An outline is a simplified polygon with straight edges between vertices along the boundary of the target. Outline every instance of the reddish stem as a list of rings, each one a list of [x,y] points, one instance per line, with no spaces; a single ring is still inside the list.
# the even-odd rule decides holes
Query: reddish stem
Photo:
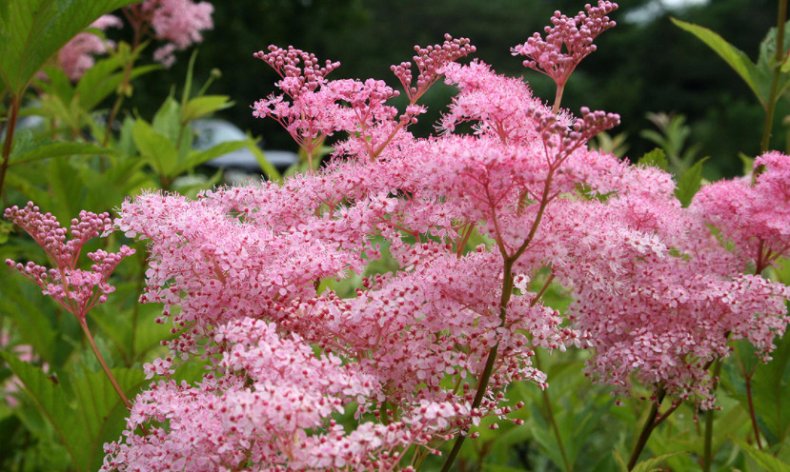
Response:
[[[760,431],[756,416],[756,413],[754,405],[751,384],[751,375],[744,375],[745,385],[748,404],[750,417],[756,442],[759,449],[762,450],[763,448],[760,437]]]
[[[5,140],[2,151],[2,163],[0,166],[0,196],[2,196],[5,178],[9,164],[14,134],[16,126],[21,101],[19,95],[12,95],[8,121],[7,123]]]
[[[115,390],[127,409],[131,409],[132,405],[115,378],[101,353],[98,348],[87,324],[86,318],[80,317],[79,319],[80,325],[88,341],[91,348],[112,385]]]

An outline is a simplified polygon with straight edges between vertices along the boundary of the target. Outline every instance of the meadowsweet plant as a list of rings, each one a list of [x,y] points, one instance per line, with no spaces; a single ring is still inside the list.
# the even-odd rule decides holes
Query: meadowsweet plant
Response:
[[[105,303],[108,295],[116,290],[110,283],[110,277],[122,259],[134,254],[134,250],[126,245],[121,246],[117,253],[111,253],[101,249],[88,253],[87,257],[92,263],[88,271],[79,267],[82,250],[89,240],[112,233],[112,220],[107,213],[100,214],[84,211],[80,212],[79,217],[72,220],[70,228],[66,231],[52,214],[43,212],[31,202],[22,208],[15,206],[5,210],[4,216],[29,234],[45,252],[53,267],[48,268],[31,261],[24,264],[8,259],[5,263],[30,279],[40,287],[43,294],[50,296],[67,312],[76,317],[92,349],[119,396],[128,407],[132,405],[115,379],[97,346],[87,322],[88,313],[98,304]]]
[[[686,402],[705,411],[716,408],[717,367],[738,340],[751,345],[766,362],[786,329],[789,289],[764,275],[788,250],[790,157],[774,152],[758,157],[753,177],[706,185],[688,206],[671,174],[643,162],[638,165],[589,148],[589,140],[620,123],[616,114],[582,108],[577,113],[562,106],[563,90],[576,66],[595,50],[594,39],[612,26],[617,3],[601,0],[571,18],[557,11],[543,37],[537,33],[511,51],[526,58],[524,66],[548,75],[556,83],[555,101],[546,104],[521,78],[503,76],[476,58],[471,40],[446,35],[440,44],[415,47],[412,60],[391,66],[401,92],[381,80],[333,79],[340,64],[294,47],[270,46],[254,55],[279,74],[278,91],[252,105],[253,116],[277,121],[306,155],[308,171],[283,181],[205,191],[193,199],[171,193],[147,192],[123,202],[117,220],[85,212],[72,224],[71,242],[55,219],[31,204],[5,212],[47,252],[54,268],[9,262],[86,325],[87,312],[112,292],[108,277],[130,249],[111,254],[100,250],[87,255],[95,263],[89,272],[77,268],[83,244],[113,227],[148,244],[145,290],[139,301],[163,305],[158,322],[173,325],[165,353],[144,365],[148,386],[132,400],[123,434],[105,445],[105,471],[162,470],[418,470],[430,461],[450,471],[464,444],[479,436],[481,425],[519,424],[523,402],[508,402],[507,391],[516,381],[547,392],[553,379],[539,368],[538,350],[589,349],[586,374],[624,399],[647,390],[650,406],[642,431],[635,431],[628,469],[634,468],[653,431]],[[211,10],[202,3],[149,0],[124,10],[138,34],[148,28],[176,47],[199,39]],[[457,90],[431,137],[416,137],[409,129],[426,113],[420,99],[440,80]],[[574,466],[555,419],[549,418],[566,471]],[[548,302],[548,293],[560,288],[572,301],[562,313]],[[197,365],[204,368],[196,380],[184,381],[180,370]],[[402,92],[408,103],[401,110],[390,102]],[[333,153],[322,161],[322,147],[331,142]],[[162,37],[157,24],[174,33]]]

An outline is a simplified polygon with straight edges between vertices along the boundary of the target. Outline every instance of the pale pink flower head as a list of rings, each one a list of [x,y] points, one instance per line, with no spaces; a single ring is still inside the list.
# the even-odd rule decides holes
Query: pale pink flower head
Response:
[[[413,76],[412,63],[406,62],[391,66],[391,70],[399,80],[411,104],[415,103],[440,77],[445,66],[463,57],[475,52],[476,48],[471,43],[468,38],[459,38],[455,39],[450,35],[446,33],[444,43],[422,47],[418,45],[414,46],[415,54],[412,59],[417,71],[417,78],[415,83]]]
[[[769,152],[757,158],[754,163],[755,171],[753,181],[748,177],[716,182],[703,187],[693,200],[692,209],[706,222],[718,229],[724,242],[733,244],[735,252],[743,262],[751,264],[757,272],[761,272],[779,258],[790,254],[790,156],[775,152]]]
[[[213,7],[211,3],[203,1],[197,2],[193,0],[146,0],[142,3],[130,6],[125,9],[127,16],[137,31],[152,31],[154,39],[167,43],[154,51],[154,58],[167,67],[171,66],[175,61],[174,53],[184,49],[203,40],[203,32],[213,28]]]
[[[57,62],[72,82],[77,80],[95,63],[94,56],[104,54],[110,51],[114,46],[113,42],[106,39],[96,33],[87,30],[78,34],[58,51]],[[117,28],[122,26],[122,22],[118,17],[111,15],[104,15],[90,25],[90,29],[102,31],[112,27]]]
[[[14,206],[5,210],[4,216],[26,231],[44,251],[54,267],[50,268],[31,262],[24,264],[6,260],[7,265],[17,270],[40,286],[44,294],[50,296],[67,311],[83,321],[90,310],[97,304],[105,302],[108,294],[114,292],[114,287],[108,283],[112,273],[123,258],[134,254],[134,250],[122,245],[118,253],[110,253],[100,249],[86,255],[93,263],[89,270],[79,269],[78,264],[83,247],[89,241],[112,231],[112,221],[107,213],[97,214],[81,210],[78,218],[73,219],[68,231],[60,225],[56,218],[50,213],[42,213],[31,201],[23,208]],[[72,236],[67,241],[67,235]]]
[[[340,66],[339,62],[327,60],[322,64],[314,54],[289,46],[283,49],[275,45],[268,45],[268,52],[260,51],[253,53],[255,57],[265,62],[283,79],[275,84],[279,88],[290,97],[295,98],[305,92],[315,92],[326,80],[326,76]]]
[[[551,18],[552,26],[545,27],[545,38],[536,32],[525,43],[515,46],[511,51],[513,55],[525,56],[524,66],[544,74],[553,79],[558,86],[564,86],[571,74],[583,59],[597,49],[593,42],[596,37],[605,31],[615,26],[616,23],[607,16],[618,8],[618,4],[607,0],[599,0],[596,6],[586,4],[585,11],[581,11],[574,17],[568,17],[557,10]]]

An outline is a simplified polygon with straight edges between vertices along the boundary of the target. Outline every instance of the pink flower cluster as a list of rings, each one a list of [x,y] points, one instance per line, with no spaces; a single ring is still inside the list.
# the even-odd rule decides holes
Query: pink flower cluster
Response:
[[[112,42],[90,31],[86,31],[78,34],[58,51],[57,61],[70,80],[76,81],[90,68],[95,64],[94,55],[107,54],[114,46]],[[90,25],[91,29],[102,31],[112,27],[117,29],[123,25],[119,17],[111,15],[104,15]]]
[[[346,402],[357,399],[363,401],[379,389],[376,379],[365,374],[354,364],[343,364],[340,358],[330,354],[316,355],[310,345],[297,335],[280,335],[275,324],[249,318],[239,318],[215,330],[213,341],[224,348],[214,374],[209,374],[199,386],[178,385],[174,380],[161,380],[138,397],[129,420],[129,426],[156,425],[146,436],[128,435],[127,442],[108,446],[109,455],[102,470],[125,469],[128,464],[139,470],[236,470],[249,464],[265,464],[268,470],[322,469],[331,470],[391,470],[400,459],[396,448],[430,439],[424,432],[437,427],[446,427],[446,418],[466,413],[440,403],[427,404],[413,415],[385,425],[364,420],[351,434],[332,420],[332,413],[342,413]],[[307,430],[324,430],[319,434],[307,435]]]
[[[86,255],[93,262],[89,270],[80,269],[78,265],[83,247],[88,241],[112,231],[112,221],[107,213],[97,214],[85,211],[80,212],[79,217],[72,220],[68,231],[60,225],[56,218],[50,213],[43,213],[30,201],[24,208],[14,206],[5,210],[4,216],[26,231],[44,251],[54,267],[48,268],[31,261],[24,264],[6,260],[7,265],[15,269],[40,286],[44,294],[52,297],[63,309],[77,317],[80,321],[84,321],[89,311],[97,304],[105,302],[108,294],[114,292],[114,287],[108,282],[112,273],[123,258],[133,254],[135,250],[123,245],[117,253],[110,253],[100,249]],[[67,234],[72,237],[67,240]]]
[[[597,49],[593,42],[598,35],[615,26],[616,23],[606,16],[618,8],[617,3],[606,0],[599,0],[596,6],[586,5],[585,9],[572,18],[556,11],[551,19],[552,25],[545,28],[545,39],[537,32],[524,43],[512,48],[513,55],[526,56],[523,65],[548,76],[560,87],[564,86],[570,76],[582,60]]]
[[[736,253],[742,262],[750,264],[757,275],[779,258],[790,255],[790,159],[778,152],[769,152],[757,158],[754,163],[755,172],[753,177],[718,182],[705,186],[695,197],[692,207],[703,220],[719,229],[723,240],[734,245]]]
[[[136,28],[151,28],[154,39],[166,42],[154,52],[154,58],[168,68],[175,62],[174,53],[179,50],[183,50],[196,43],[202,42],[203,31],[213,29],[212,17],[213,11],[213,5],[205,1],[196,2],[192,0],[146,0],[139,4],[126,7],[125,11],[127,16]]]
[[[260,51],[254,54],[275,70],[282,79],[275,84],[284,93],[280,95],[273,94],[253,105],[253,116],[260,118],[272,118],[283,126],[312,162],[313,154],[326,137],[342,131],[350,133],[355,137],[347,143],[349,149],[363,147],[360,151],[375,159],[392,140],[409,125],[416,122],[416,117],[424,112],[424,108],[416,103],[420,96],[440,78],[444,67],[475,51],[467,38],[454,39],[447,34],[443,43],[425,47],[415,46],[414,63],[418,71],[417,84],[413,85],[411,62],[405,62],[391,68],[404,86],[411,103],[399,117],[397,109],[385,103],[399,94],[382,81],[370,79],[365,81],[349,80],[329,81],[326,76],[340,65],[336,62],[325,61],[323,67],[314,55],[289,46],[287,50],[271,45],[266,53]]]
[[[193,470],[393,470],[410,453],[436,453],[436,444],[467,431],[485,414],[504,418],[513,410],[502,403],[502,389],[515,380],[530,380],[545,388],[548,378],[531,364],[534,348],[563,349],[570,344],[594,349],[588,368],[595,377],[625,391],[634,378],[679,398],[697,398],[710,408],[708,363],[729,353],[727,340],[745,338],[767,356],[786,327],[789,288],[743,272],[737,256],[723,248],[699,214],[676,201],[672,176],[658,169],[636,166],[587,148],[589,138],[619,123],[617,115],[583,109],[579,117],[547,107],[523,82],[498,75],[479,60],[463,66],[453,62],[473,49],[466,40],[448,39],[441,45],[417,49],[417,86],[402,65],[393,67],[412,103],[402,115],[386,103],[396,93],[380,81],[327,80],[337,64],[298,50],[273,47],[258,56],[280,73],[282,95],[256,103],[255,116],[275,118],[307,149],[332,133],[339,139],[333,157],[321,171],[273,183],[208,191],[193,201],[177,195],[147,194],[124,203],[117,226],[129,236],[148,240],[151,254],[145,300],[164,303],[164,316],[173,322],[172,356],[148,365],[148,374],[162,377],[137,398],[123,438],[107,447],[106,470],[179,468]],[[440,124],[440,135],[418,139],[409,132],[419,95],[442,75],[459,89]],[[200,356],[214,360],[202,381],[190,385],[172,380],[173,362]],[[565,316],[543,303],[541,295],[552,280],[564,285],[575,299]],[[589,9],[579,33],[592,37],[607,26],[610,3]],[[757,179],[774,194],[783,188],[770,158],[760,158],[766,169]],[[389,259],[392,271],[370,273],[370,262]],[[340,413],[354,416],[356,427],[339,425]],[[461,122],[471,123],[471,134],[457,131]],[[333,288],[340,284],[352,284],[351,294]],[[484,244],[468,244],[473,235]],[[138,434],[144,424],[151,434]]]
[[[213,8],[212,4],[205,1],[195,2],[191,0],[146,0],[142,3],[125,7],[122,12],[132,25],[137,42],[141,41],[149,34],[155,39],[166,43],[154,51],[154,59],[169,68],[175,61],[175,53],[203,40],[203,32],[213,28],[212,14]],[[72,81],[77,81],[95,63],[94,56],[108,53],[115,47],[113,42],[90,30],[104,31],[110,28],[119,28],[124,25],[119,17],[112,15],[103,15],[90,26],[89,30],[78,34],[58,52],[57,62]]]

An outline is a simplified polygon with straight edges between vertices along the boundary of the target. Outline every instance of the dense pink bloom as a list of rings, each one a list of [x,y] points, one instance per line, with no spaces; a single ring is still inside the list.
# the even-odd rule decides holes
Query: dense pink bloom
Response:
[[[618,8],[618,4],[607,0],[599,0],[596,6],[586,5],[585,9],[572,18],[556,11],[551,19],[552,25],[545,28],[545,38],[538,33],[534,33],[525,43],[512,48],[513,55],[521,55],[528,58],[523,62],[524,66],[545,74],[554,80],[558,86],[564,86],[570,76],[582,60],[597,49],[593,42],[596,37],[605,31],[615,26],[615,22],[606,16]]]
[[[78,34],[64,46],[58,53],[57,61],[69,78],[74,81],[78,80],[86,71],[94,65],[94,55],[100,55],[109,52],[113,46],[112,42],[90,31],[86,31]],[[90,25],[90,28],[103,31],[111,27],[119,28],[122,24],[118,17],[111,15],[104,15]]]
[[[333,413],[342,412],[347,401],[353,399],[363,402],[374,393],[377,380],[361,372],[356,364],[343,364],[334,354],[316,356],[309,344],[296,335],[286,337],[278,334],[276,325],[248,318],[241,318],[216,329],[213,341],[223,348],[222,358],[216,368],[216,377],[210,375],[198,386],[180,385],[171,380],[162,380],[138,397],[129,420],[130,429],[145,423],[154,428],[144,437],[129,433],[124,441],[107,447],[108,454],[102,470],[236,470],[254,464],[265,464],[267,470],[342,469],[363,471],[385,466],[391,468],[398,463],[398,448],[430,440],[432,431],[445,430],[450,425],[448,419],[469,413],[460,407],[438,402],[424,402],[413,414],[386,425],[363,422],[350,434],[330,419]],[[307,435],[309,429],[316,430],[315,434]]]
[[[386,102],[397,94],[381,81],[327,80],[336,65],[299,50],[273,47],[258,56],[279,72],[282,94],[257,102],[254,114],[278,120],[304,149],[332,134],[339,140],[331,160],[318,172],[274,183],[207,191],[193,201],[177,195],[147,194],[124,203],[117,226],[129,236],[149,241],[150,254],[145,301],[164,303],[164,318],[174,323],[171,356],[148,365],[147,374],[161,377],[137,398],[124,437],[109,446],[104,469],[277,470],[389,470],[397,467],[401,453],[413,446],[435,452],[432,445],[469,430],[483,415],[508,416],[501,389],[516,380],[530,380],[545,389],[549,379],[532,365],[533,348],[563,349],[569,345],[593,348],[589,373],[625,392],[633,378],[680,399],[693,397],[711,407],[708,363],[729,354],[728,339],[746,339],[767,357],[786,326],[787,287],[743,273],[736,257],[722,247],[697,212],[682,207],[675,197],[672,176],[658,169],[639,167],[587,148],[587,140],[618,123],[619,116],[583,108],[578,118],[567,111],[555,113],[518,80],[500,76],[480,61],[463,66],[452,62],[473,50],[466,40],[447,39],[443,45],[417,49],[417,84],[405,65],[394,67],[412,105],[401,115]],[[440,124],[440,135],[416,139],[406,128],[421,111],[413,102],[442,75],[459,90]],[[197,356],[216,360],[200,383],[180,385],[170,378],[174,363]],[[614,5],[604,1],[577,21],[582,44],[610,25],[605,15]],[[554,280],[566,287],[574,300],[565,317],[541,302],[542,285]],[[357,427],[342,427],[335,421],[339,413],[354,414]],[[761,179],[780,190],[785,187],[766,170]],[[479,382],[488,364],[492,369],[485,388]],[[144,423],[154,428],[147,436],[135,433]],[[459,123],[472,123],[472,133],[459,132]],[[486,243],[467,247],[472,233]]]
[[[202,33],[213,28],[212,16],[213,12],[213,5],[205,1],[196,2],[192,0],[146,0],[140,4],[126,7],[127,17],[134,23],[135,28],[143,31],[150,29],[154,38],[165,43],[154,52],[154,59],[168,67],[175,62],[174,52],[183,50],[196,43],[202,42],[203,38]]]
[[[692,207],[703,219],[721,231],[724,242],[734,244],[735,252],[743,262],[751,264],[759,273],[778,258],[790,254],[790,156],[775,152],[769,152],[757,158],[754,163],[755,175],[752,182],[749,177],[717,182],[704,186],[695,197]]]
[[[31,201],[24,208],[12,207],[5,210],[4,216],[26,231],[44,251],[54,267],[48,268],[33,262],[17,263],[9,259],[6,263],[17,270],[40,286],[44,294],[50,296],[67,311],[84,321],[88,313],[96,304],[105,302],[108,294],[114,292],[114,287],[108,282],[112,273],[123,258],[133,254],[135,250],[123,245],[117,253],[109,253],[100,249],[86,255],[93,263],[88,271],[78,267],[81,251],[88,241],[112,231],[112,221],[107,213],[97,214],[85,211],[80,212],[79,217],[72,220],[68,231],[60,225],[56,218],[49,213],[42,213]],[[67,233],[72,237],[67,241]]]

